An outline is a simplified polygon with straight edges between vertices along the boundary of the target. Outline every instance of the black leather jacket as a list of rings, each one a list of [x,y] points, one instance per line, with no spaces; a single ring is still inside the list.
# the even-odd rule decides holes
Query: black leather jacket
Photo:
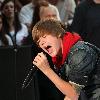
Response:
[[[80,41],[78,41],[71,49],[69,54],[68,57],[65,62],[62,66],[60,70],[57,70],[56,66],[55,69],[55,70],[59,75],[60,76],[65,80],[69,82],[73,85],[74,85],[75,88],[78,93],[81,93],[82,90],[86,92],[85,93],[88,99],[86,100],[100,100],[100,51],[98,48],[86,42]],[[99,99],[97,99],[98,97]]]

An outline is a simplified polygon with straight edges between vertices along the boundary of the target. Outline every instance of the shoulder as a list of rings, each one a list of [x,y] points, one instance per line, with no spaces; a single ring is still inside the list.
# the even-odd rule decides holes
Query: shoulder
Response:
[[[94,60],[97,55],[96,53],[91,46],[87,45],[87,43],[83,41],[78,41],[71,49],[69,55],[68,56],[69,62],[74,64],[74,65],[79,63],[83,61],[83,60],[87,60],[88,59],[87,63],[88,61],[89,63],[89,58],[91,61],[94,57]]]
[[[30,3],[26,5],[21,8],[19,15],[21,14],[25,14],[25,12],[27,16],[27,13],[32,12],[33,12],[33,8],[34,10],[32,3]]]
[[[9,41],[11,39],[9,35],[5,34],[5,36]]]
[[[26,5],[21,8],[21,11],[28,9],[31,9],[33,7],[32,3],[30,3]]]
[[[13,42],[10,36],[6,34],[5,37],[7,38],[9,45],[13,45]]]
[[[97,52],[89,45],[86,44],[88,43],[81,41],[80,41],[76,43],[71,49],[67,59],[64,65],[66,77],[72,85],[73,85],[77,88],[75,88],[77,92],[81,92],[80,91],[83,87],[87,86],[89,77],[94,69],[96,68],[96,66],[95,68],[98,56]]]
[[[65,64],[66,75],[68,75],[70,81],[77,83],[83,85],[81,84],[86,84],[88,77],[88,75],[92,72],[95,67],[96,61],[98,56],[97,53],[89,46],[85,44],[87,43],[80,41],[77,43],[72,47],[67,59],[67,64]]]
[[[19,13],[19,18],[22,23],[29,23],[30,24],[31,23],[34,10],[34,6],[33,8],[32,3],[28,4],[21,8],[21,9]]]
[[[22,23],[21,24],[22,27],[20,31],[19,30],[17,34],[22,35],[28,35],[29,33],[28,34],[28,29],[26,25]]]

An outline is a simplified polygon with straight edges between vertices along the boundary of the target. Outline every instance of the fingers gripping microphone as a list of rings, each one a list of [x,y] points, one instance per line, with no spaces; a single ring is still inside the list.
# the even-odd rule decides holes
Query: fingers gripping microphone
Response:
[[[34,74],[38,69],[36,65],[32,65],[34,66],[32,67],[24,80],[22,85],[22,89],[26,89],[24,88],[28,87],[32,80],[34,76]],[[42,52],[45,54],[46,54],[43,50]]]
[[[38,69],[36,65],[33,65],[33,66],[30,70],[23,82],[22,87],[22,89],[26,89],[24,88],[28,87],[32,80],[34,75],[33,75]]]

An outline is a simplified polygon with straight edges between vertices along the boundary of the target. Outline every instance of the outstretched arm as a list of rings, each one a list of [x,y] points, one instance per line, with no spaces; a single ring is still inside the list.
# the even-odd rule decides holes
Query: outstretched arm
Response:
[[[45,55],[44,56],[43,52],[39,53],[38,54],[35,58],[33,62],[33,64],[34,64],[48,77],[55,85],[66,97],[70,98],[70,100],[78,100],[78,95],[75,90],[71,85],[71,84],[63,80],[51,69],[47,59]]]

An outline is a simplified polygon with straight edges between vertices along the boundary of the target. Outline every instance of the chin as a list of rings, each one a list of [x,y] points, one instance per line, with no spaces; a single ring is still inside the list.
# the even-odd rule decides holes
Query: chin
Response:
[[[50,55],[52,57],[56,57],[54,55]]]
[[[56,55],[57,54],[53,53],[48,55],[52,56],[50,57],[55,57]]]

